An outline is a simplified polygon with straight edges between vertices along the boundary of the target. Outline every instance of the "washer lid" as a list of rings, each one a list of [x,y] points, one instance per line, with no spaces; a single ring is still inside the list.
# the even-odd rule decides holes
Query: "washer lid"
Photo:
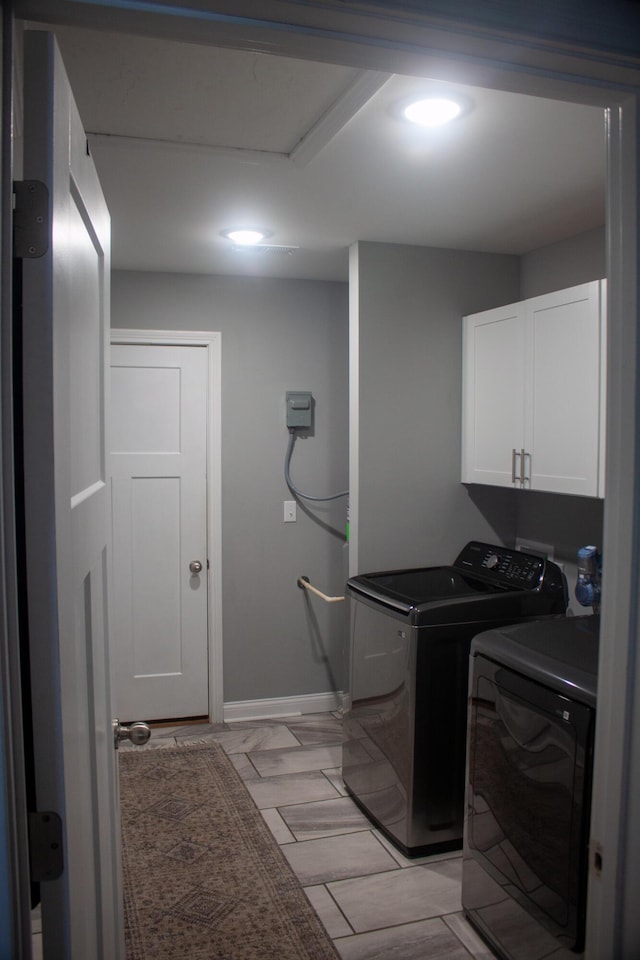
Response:
[[[545,592],[523,589],[514,585],[509,587],[488,578],[476,577],[452,567],[436,567],[365,575],[352,578],[347,582],[347,594],[356,600],[404,618],[415,627],[462,624],[469,639],[475,632],[495,624],[513,623],[536,616],[560,613],[564,611],[564,605]]]
[[[421,604],[470,596],[477,594],[483,595],[501,592],[504,588],[497,584],[462,573],[454,567],[442,566],[381,572],[354,577],[349,581],[349,585],[362,588],[370,596],[377,595],[381,597],[395,599],[413,607]]]
[[[564,613],[568,602],[566,580],[557,565],[540,557],[477,541],[469,541],[452,565],[380,571],[353,577],[347,581],[347,592],[352,596],[384,607],[407,617],[417,625],[482,622],[511,623],[536,616]]]

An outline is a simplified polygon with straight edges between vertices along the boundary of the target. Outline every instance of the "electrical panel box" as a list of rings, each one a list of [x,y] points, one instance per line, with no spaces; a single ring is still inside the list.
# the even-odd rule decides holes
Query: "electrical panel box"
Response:
[[[311,428],[312,406],[312,396],[311,392],[301,391],[288,391],[286,395],[287,423],[287,428]]]

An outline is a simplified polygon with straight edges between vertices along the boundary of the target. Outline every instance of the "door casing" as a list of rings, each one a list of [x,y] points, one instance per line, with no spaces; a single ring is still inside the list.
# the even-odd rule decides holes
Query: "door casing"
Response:
[[[109,0],[83,5],[67,0],[21,0],[16,6],[17,15],[53,23],[61,17],[74,24],[130,32],[134,31],[245,49],[255,49],[382,70],[426,75],[434,66],[437,75],[452,64],[463,71],[463,82],[515,90],[531,95],[554,96],[559,85],[574,89],[578,102],[599,103],[609,108],[608,239],[608,273],[617,290],[609,299],[609,317],[616,350],[608,365],[620,383],[609,400],[608,500],[605,521],[606,581],[609,601],[602,615],[608,641],[601,666],[601,688],[609,706],[599,715],[594,833],[605,854],[593,891],[589,915],[588,956],[620,956],[624,940],[640,928],[640,915],[633,905],[640,888],[640,857],[632,858],[640,846],[640,823],[630,814],[640,795],[640,762],[632,760],[633,730],[640,730],[640,658],[635,653],[637,625],[640,620],[637,579],[640,550],[640,474],[636,444],[640,412],[636,333],[638,321],[638,207],[640,188],[637,162],[640,83],[637,60],[614,55],[602,40],[600,53],[592,48],[573,50],[551,38],[533,35],[524,27],[516,37],[496,28],[496,21],[472,29],[461,20],[461,29],[395,6],[393,13],[346,3],[335,9],[321,3],[265,3],[258,13],[275,21],[257,20],[255,5],[248,0],[237,0],[231,16],[225,13],[225,4],[212,2],[199,11],[174,3],[163,16],[159,5],[152,11],[141,10],[138,4],[114,6]],[[11,210],[11,156],[5,140],[3,211]],[[5,420],[3,434],[4,469],[11,472],[12,447],[11,428]],[[10,347],[5,340],[2,353],[5,390],[10,382]],[[10,288],[5,230],[2,247],[5,288]],[[352,451],[352,488],[357,480],[357,436]],[[10,600],[14,575],[9,568],[2,581]],[[3,295],[3,327],[10,326],[7,295]],[[11,568],[11,530],[3,538]],[[4,84],[10,95],[11,80],[5,71]],[[624,425],[614,422],[624,410]],[[624,898],[621,882],[628,880]]]

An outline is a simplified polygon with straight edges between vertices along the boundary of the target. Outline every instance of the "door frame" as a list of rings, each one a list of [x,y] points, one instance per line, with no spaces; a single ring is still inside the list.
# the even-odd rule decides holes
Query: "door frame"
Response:
[[[69,0],[21,0],[4,8],[11,26],[15,17],[132,33],[138,32],[206,43],[417,75],[433,66],[437,74],[452,60],[478,86],[507,85],[525,94],[542,96],[559,82],[573,86],[586,103],[601,100],[609,110],[608,236],[609,310],[613,343],[609,344],[610,370],[619,362],[615,387],[609,379],[608,492],[604,539],[608,601],[602,613],[608,643],[601,653],[600,687],[607,695],[607,709],[599,713],[593,834],[606,853],[597,872],[591,871],[588,944],[588,956],[620,955],[621,942],[639,931],[640,917],[632,897],[640,888],[640,857],[631,857],[631,850],[640,850],[640,821],[630,813],[640,792],[640,761],[633,756],[634,732],[640,729],[640,656],[636,655],[636,635],[640,621],[637,575],[640,560],[640,454],[636,442],[640,417],[640,377],[637,361],[637,330],[640,289],[638,272],[640,174],[637,167],[640,100],[638,59],[611,50],[605,33],[591,45],[579,39],[585,32],[589,38],[589,19],[571,3],[568,18],[551,19],[549,35],[540,35],[532,21],[503,0],[470,25],[465,18],[466,3],[451,4],[448,17],[411,8],[411,3],[377,3],[366,8],[348,0],[338,9],[316,0],[265,2],[258,11],[254,0],[239,0],[231,6],[218,0],[208,0],[197,9],[184,0],[166,6],[104,0],[85,5]],[[3,587],[10,600],[16,577],[10,531],[1,530],[9,571],[3,572]],[[12,452],[11,427],[3,420],[3,459],[10,472]],[[1,344],[5,392],[12,378],[6,340]],[[353,360],[352,423],[357,411],[357,354]],[[358,479],[357,434],[352,440],[352,487]],[[10,174],[3,182],[3,211],[11,211]],[[574,23],[582,25],[574,45],[557,38],[571,33]],[[6,291],[2,303],[3,329],[11,329]],[[5,281],[8,243],[6,229],[1,242]],[[3,158],[10,172],[13,157],[5,142]],[[5,69],[4,86],[11,96],[11,73]],[[351,547],[357,549],[357,529],[352,524]],[[622,426],[615,420],[622,410],[627,417]],[[11,525],[13,508],[10,502],[5,507]],[[627,880],[626,904],[621,885]],[[15,656],[15,640],[7,639]]]
[[[206,479],[207,541],[207,584],[208,588],[207,611],[208,685],[209,695],[209,723],[222,723],[224,718],[222,616],[222,593],[221,476],[221,333],[206,331],[151,330],[111,328],[110,344],[143,345],[198,346],[206,349],[208,365]]]

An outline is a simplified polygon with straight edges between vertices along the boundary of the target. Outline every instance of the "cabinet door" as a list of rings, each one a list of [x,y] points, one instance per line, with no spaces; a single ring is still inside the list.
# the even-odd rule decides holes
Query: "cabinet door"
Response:
[[[524,304],[518,303],[465,317],[463,321],[463,416],[462,439],[462,482],[520,487],[520,482],[514,482],[514,475],[519,478],[521,469],[521,450],[524,446]],[[517,453],[514,461],[513,450]]]
[[[602,421],[601,399],[604,395],[602,349],[604,313],[601,309],[601,282],[593,282],[532,299],[526,302],[527,318],[525,352],[526,373],[525,446],[527,453],[524,464],[525,486],[532,489],[593,496],[603,495],[601,471]]]

